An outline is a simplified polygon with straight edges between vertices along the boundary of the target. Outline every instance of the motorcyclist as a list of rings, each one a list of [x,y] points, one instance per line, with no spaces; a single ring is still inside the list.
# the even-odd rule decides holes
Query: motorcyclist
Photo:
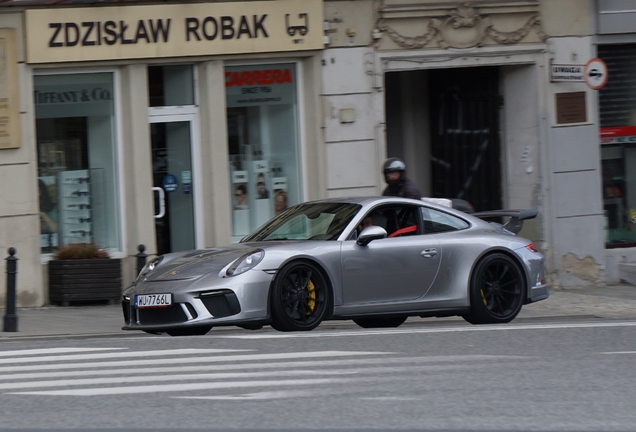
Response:
[[[390,196],[410,198],[420,200],[422,197],[422,193],[413,181],[406,177],[405,173],[406,167],[403,161],[397,158],[388,158],[383,165],[383,171],[387,187],[383,192],[383,196]]]

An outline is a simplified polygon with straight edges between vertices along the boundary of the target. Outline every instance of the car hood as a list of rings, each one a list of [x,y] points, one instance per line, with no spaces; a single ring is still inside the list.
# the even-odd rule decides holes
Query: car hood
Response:
[[[260,249],[266,250],[287,243],[293,243],[298,244],[298,242],[288,241],[267,241],[265,242],[243,243],[234,244],[226,247],[185,251],[185,252],[172,253],[165,255],[159,266],[152,272],[145,277],[146,281],[193,280],[202,276],[217,274],[224,268],[235,260],[244,255]]]
[[[240,244],[223,248],[203,249],[174,254],[169,254],[165,256],[163,262],[152,272],[146,276],[146,281],[164,281],[175,280],[194,279],[204,275],[214,274],[219,272],[229,264],[246,253],[258,249],[252,245],[244,245]]]

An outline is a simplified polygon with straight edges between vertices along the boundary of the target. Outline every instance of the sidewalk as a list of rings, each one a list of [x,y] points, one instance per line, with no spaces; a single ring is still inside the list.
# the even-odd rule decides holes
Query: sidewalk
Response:
[[[3,332],[0,327],[0,342],[25,339],[83,337],[114,337],[143,336],[142,332],[120,330],[124,323],[120,305],[107,305],[103,306],[71,306],[67,307],[49,306],[38,308],[18,308],[18,332]],[[593,318],[631,320],[636,319],[636,286],[620,285],[621,286],[597,287],[593,286],[585,287],[552,289],[548,299],[540,302],[524,306],[516,320],[548,320],[562,318]],[[331,328],[343,325],[352,325],[350,321],[328,322],[323,325]],[[443,321],[435,318],[411,318],[406,323],[418,320],[433,323]],[[236,327],[223,327],[212,331],[246,331]],[[444,321],[463,320],[459,317],[444,318]],[[0,315],[4,318],[5,310],[0,308]]]

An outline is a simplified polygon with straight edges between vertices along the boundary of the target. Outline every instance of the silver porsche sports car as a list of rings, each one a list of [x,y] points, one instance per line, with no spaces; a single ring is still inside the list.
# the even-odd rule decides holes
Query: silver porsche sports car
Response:
[[[546,299],[549,293],[544,274],[544,257],[529,240],[516,235],[525,220],[536,216],[537,210],[499,211],[470,215],[455,209],[424,201],[387,197],[363,197],[309,202],[291,207],[236,244],[225,247],[166,254],[149,261],[133,284],[123,292],[124,329],[176,335],[206,334],[212,327],[232,325],[253,329],[269,325],[280,331],[305,331],[314,329],[324,320],[352,320],[361,327],[398,327],[410,316],[435,317],[459,315],[474,324],[508,322],[515,318],[524,304]],[[499,222],[487,222],[487,217],[500,217]]]

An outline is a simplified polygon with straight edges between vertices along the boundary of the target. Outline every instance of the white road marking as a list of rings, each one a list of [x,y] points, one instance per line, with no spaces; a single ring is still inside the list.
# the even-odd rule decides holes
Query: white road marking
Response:
[[[97,359],[114,358],[121,358],[142,357],[153,356],[176,355],[209,354],[215,354],[231,352],[249,351],[251,350],[227,349],[176,349],[174,350],[157,350],[151,351],[107,353],[66,355],[45,356],[35,357],[24,357],[0,359],[0,364],[21,363],[19,364],[27,363],[57,361],[81,361]]]
[[[241,339],[274,339],[297,338],[343,337],[406,334],[456,333],[465,332],[501,331],[516,330],[535,330],[558,329],[596,328],[609,327],[632,327],[636,326],[636,321],[629,321],[627,322],[577,323],[568,324],[561,323],[534,325],[500,325],[498,324],[461,327],[422,328],[370,330],[348,331],[330,331],[328,332],[316,331],[309,333],[277,333],[234,335],[216,336],[212,335],[204,336],[208,338]]]
[[[282,390],[280,391],[270,391],[251,393],[240,395],[226,395],[204,396],[180,396],[172,397],[175,399],[189,399],[212,400],[269,400],[289,398],[310,397],[316,397],[316,392],[312,390]],[[321,388],[320,392],[320,396],[324,396],[328,394],[336,394],[341,392],[328,391]]]
[[[413,401],[418,400],[416,401],[422,400],[422,397],[415,396],[411,397],[405,396],[380,396],[378,397],[361,397],[360,400],[367,400],[388,401]]]
[[[600,354],[603,354],[608,355],[625,354],[636,354],[636,351],[622,351],[618,352],[604,352]]]
[[[313,371],[309,372],[304,369],[298,369],[296,370],[283,370],[275,371],[228,373],[186,374],[168,374],[161,376],[126,376],[103,378],[43,381],[19,382],[0,384],[0,390],[15,389],[74,386],[89,385],[106,385],[129,383],[147,383],[151,381],[159,382],[196,380],[201,381],[207,380],[256,378],[298,376],[305,376],[309,373],[314,376],[329,375],[351,375],[359,373],[355,370],[335,370]]]
[[[214,356],[159,359],[129,360],[131,361],[116,361],[85,363],[74,363],[15,366],[10,366],[0,367],[0,373],[9,373],[42,370],[87,369],[95,369],[111,367],[127,367],[151,365],[159,365],[197,363],[214,363],[240,361],[277,360],[308,358],[312,359],[316,358],[358,356],[384,355],[395,354],[390,352],[377,352],[333,351],[321,351],[317,352],[284,353],[268,354],[249,354]]]
[[[177,392],[218,389],[230,389],[239,388],[262,387],[291,386],[310,386],[322,384],[339,384],[356,381],[358,379],[338,377],[340,378],[310,379],[278,380],[263,380],[232,382],[198,383],[183,383],[159,385],[153,385],[134,387],[114,387],[90,389],[82,389],[39,391],[17,392],[6,393],[6,394],[29,395],[83,396],[110,395],[139,394],[144,393]]]
[[[120,368],[114,369],[69,371],[18,373],[0,375],[0,381],[14,381],[20,379],[35,379],[46,378],[50,379],[61,378],[99,376],[147,374],[170,374],[187,372],[208,371],[276,369],[288,369],[298,367],[309,368],[343,366],[357,366],[383,364],[433,363],[462,362],[471,362],[487,360],[493,361],[518,360],[526,359],[530,357],[514,356],[472,355],[452,355],[446,356],[408,357],[392,358],[364,358],[333,360],[316,360],[288,361],[268,363],[215,364],[188,366],[180,366],[145,368],[131,369],[127,367],[124,371]]]
[[[24,350],[4,351],[0,351],[0,357],[27,355],[59,354],[60,353],[87,352],[97,351],[118,350],[124,350],[128,348],[49,348],[47,349],[36,349]]]

